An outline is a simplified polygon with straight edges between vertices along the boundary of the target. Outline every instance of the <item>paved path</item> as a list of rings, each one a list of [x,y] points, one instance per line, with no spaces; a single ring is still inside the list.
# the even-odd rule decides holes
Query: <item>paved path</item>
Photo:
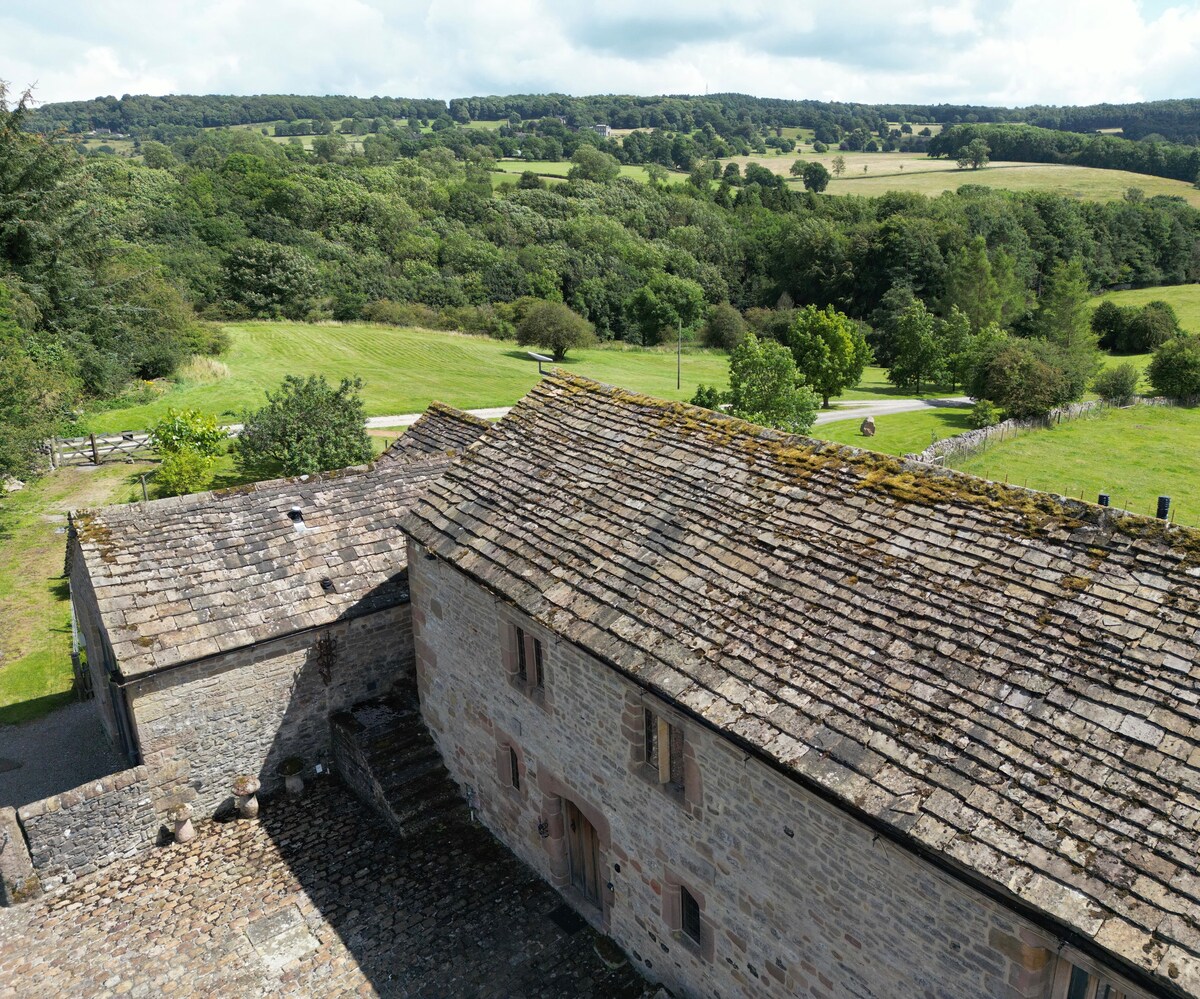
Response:
[[[94,700],[74,703],[54,711],[42,718],[16,725],[0,725],[0,806],[18,806],[75,788],[84,783],[123,769],[128,765],[110,745],[105,737]]]
[[[371,417],[366,420],[366,428],[373,429],[411,426],[421,417],[421,413]],[[487,420],[498,420],[504,416],[510,411],[511,407],[496,407],[490,408],[467,410],[468,414]]]
[[[593,950],[594,933],[581,922],[561,921],[559,896],[480,827],[463,820],[415,839],[398,840],[334,779],[311,782],[300,799],[264,801],[259,820],[198,824],[198,838],[186,846],[170,845],[115,864],[47,898],[0,912],[0,995],[28,997],[145,997],[380,996],[416,999],[529,997],[533,999],[639,999],[647,984],[627,964],[608,970]]]
[[[934,399],[905,399],[852,401],[839,404],[839,408],[820,412],[816,420],[817,425],[843,420],[861,419],[868,415],[879,416],[931,408],[958,407],[971,405],[971,400],[966,396]],[[377,429],[409,426],[416,422],[422,413],[369,417],[365,425],[370,429]],[[497,407],[482,409],[468,410],[469,414],[488,420],[497,420],[507,414],[511,407]]]
[[[905,399],[848,401],[839,404],[839,409],[820,411],[816,420],[816,426],[843,420],[860,420],[868,416],[876,417],[931,408],[966,407],[973,403],[967,396],[930,399]]]

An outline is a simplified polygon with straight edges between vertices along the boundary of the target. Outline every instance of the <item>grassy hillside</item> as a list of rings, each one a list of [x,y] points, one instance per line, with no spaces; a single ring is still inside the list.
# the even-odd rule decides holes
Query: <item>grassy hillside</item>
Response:
[[[1085,167],[1042,164],[994,163],[980,170],[959,170],[956,165],[945,160],[923,159],[922,163],[931,165],[916,167],[905,161],[903,172],[889,164],[890,156],[859,154],[866,158],[867,172],[863,173],[861,161],[852,166],[848,155],[846,175],[829,183],[828,192],[832,194],[853,194],[875,196],[894,190],[913,191],[931,196],[954,190],[967,183],[1016,191],[1047,191],[1081,200],[1099,202],[1120,200],[1129,187],[1141,188],[1146,196],[1165,195],[1182,197],[1195,207],[1200,207],[1200,190],[1184,182],[1121,171]]]
[[[1141,514],[1154,514],[1158,495],[1172,495],[1175,520],[1180,523],[1200,526],[1200,497],[1197,493],[1196,455],[1200,453],[1200,410],[1159,407],[1137,407],[1124,410],[1110,410],[1097,416],[1066,423],[1049,430],[1034,431],[994,446],[954,467],[985,477],[1094,501],[1099,493],[1108,492],[1114,505]]]
[[[246,408],[262,405],[265,390],[276,387],[285,374],[323,374],[332,381],[344,377],[362,376],[368,416],[420,412],[434,399],[467,409],[511,405],[539,380],[537,364],[514,342],[424,330],[362,324],[327,325],[257,322],[229,326],[232,347],[222,359],[230,373],[215,381],[181,381],[151,402],[95,413],[87,419],[87,429],[97,432],[147,428],[171,406],[199,408],[231,423]],[[684,354],[682,388],[676,391],[676,359],[674,349],[621,348],[616,346],[572,351],[562,367],[592,378],[663,398],[690,399],[698,383],[727,385],[728,363],[723,352],[696,350]]]
[[[1182,328],[1189,332],[1200,333],[1200,284],[1164,286],[1109,292],[1094,298],[1090,303],[1094,309],[1102,302],[1107,300],[1123,307],[1140,307],[1151,301],[1158,300],[1166,301],[1174,308]]]

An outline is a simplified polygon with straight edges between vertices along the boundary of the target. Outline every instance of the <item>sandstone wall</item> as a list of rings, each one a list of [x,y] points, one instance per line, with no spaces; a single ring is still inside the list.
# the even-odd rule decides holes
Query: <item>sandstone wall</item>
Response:
[[[70,583],[70,593],[79,635],[86,654],[88,668],[91,678],[95,704],[106,734],[111,744],[120,750],[124,749],[109,681],[109,669],[113,660],[111,649],[100,623],[101,619],[97,605],[94,589],[76,539],[71,534],[67,549],[67,565]]]
[[[155,844],[161,820],[152,803],[159,789],[153,774],[144,766],[138,766],[20,808],[17,813],[27,841],[34,874],[46,890],[91,873],[117,860],[129,857]]]
[[[201,815],[214,811],[229,799],[232,779],[241,774],[256,775],[266,791],[283,782],[276,772],[280,762],[292,756],[301,757],[309,771],[318,763],[327,769],[331,760],[329,716],[363,699],[381,695],[402,678],[412,678],[413,653],[409,609],[407,604],[315,631],[306,632],[128,683],[129,698],[143,763],[174,783],[171,795],[156,804],[164,808],[175,800],[194,801]],[[322,653],[320,643],[325,638],[335,643],[333,655]]]
[[[896,996],[1011,999],[1047,995],[1059,941],[891,842],[689,718],[681,718],[616,672],[522,618],[457,571],[409,550],[417,671],[424,715],[450,770],[486,826],[630,953],[644,975],[684,996],[742,997],[807,995],[888,999]],[[684,790],[669,793],[640,763],[641,709],[648,705],[685,731]],[[601,905],[588,904],[569,884],[564,823],[570,800],[596,828],[600,845]],[[505,672],[505,622],[515,623],[544,642],[545,694],[533,693]],[[680,885],[700,902],[702,933],[697,942],[680,932]],[[519,787],[512,787],[509,747],[517,754]]]

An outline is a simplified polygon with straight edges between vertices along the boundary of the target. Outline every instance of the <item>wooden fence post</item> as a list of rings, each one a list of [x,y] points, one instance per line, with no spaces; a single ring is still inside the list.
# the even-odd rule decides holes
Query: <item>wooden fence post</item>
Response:
[[[89,435],[91,450],[92,451],[93,463],[97,465],[100,463],[99,458],[95,435],[94,433]]]

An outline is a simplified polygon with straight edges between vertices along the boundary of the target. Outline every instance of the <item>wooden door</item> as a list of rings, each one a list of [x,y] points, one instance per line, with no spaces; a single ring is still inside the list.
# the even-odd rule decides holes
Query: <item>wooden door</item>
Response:
[[[574,804],[569,801],[565,803],[571,884],[591,903],[600,906],[600,877],[599,840],[595,829]]]

